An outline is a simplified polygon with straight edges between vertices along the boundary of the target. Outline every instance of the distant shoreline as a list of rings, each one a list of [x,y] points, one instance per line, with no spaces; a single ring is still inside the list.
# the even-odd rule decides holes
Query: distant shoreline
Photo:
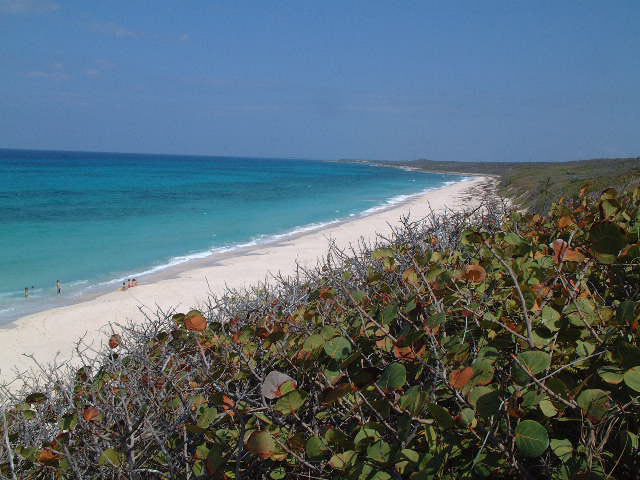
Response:
[[[493,180],[487,177],[476,177],[412,196],[404,201],[364,216],[355,216],[319,229],[300,233],[276,241],[218,254],[143,278],[139,285],[126,291],[112,291],[93,296],[78,303],[43,311],[20,318],[0,329],[0,375],[5,378],[14,367],[25,369],[31,364],[22,354],[35,354],[39,362],[51,362],[59,351],[61,360],[68,358],[77,339],[84,333],[86,341],[95,347],[103,341],[110,328],[104,325],[132,321],[139,323],[148,315],[152,316],[159,311],[166,313],[174,308],[182,312],[196,306],[211,292],[221,293],[225,287],[242,288],[264,280],[272,272],[295,273],[296,261],[303,266],[311,266],[326,251],[328,238],[332,238],[342,245],[355,244],[362,238],[372,240],[378,232],[383,233],[403,215],[410,213],[413,218],[423,217],[429,212],[428,203],[435,210],[461,207],[463,193],[470,188]]]

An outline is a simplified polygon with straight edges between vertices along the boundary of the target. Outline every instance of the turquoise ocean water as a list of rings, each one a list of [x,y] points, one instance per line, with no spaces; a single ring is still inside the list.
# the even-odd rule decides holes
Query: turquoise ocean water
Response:
[[[0,325],[25,314],[76,301],[84,294],[116,288],[124,279],[134,277],[144,280],[144,275],[217,252],[276,239],[353,216],[365,214],[403,200],[409,195],[463,179],[456,175],[431,174],[360,164],[287,159],[241,158],[11,150],[0,150]],[[59,279],[63,285],[63,296],[56,296],[55,282]],[[24,299],[24,287],[33,287],[31,295]]]

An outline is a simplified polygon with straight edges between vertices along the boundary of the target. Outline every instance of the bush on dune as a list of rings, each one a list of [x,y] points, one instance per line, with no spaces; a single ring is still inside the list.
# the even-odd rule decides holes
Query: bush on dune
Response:
[[[633,478],[638,470],[640,399],[640,189],[619,196],[610,189],[597,198],[584,194],[574,202],[557,202],[546,217],[515,212],[498,216],[492,207],[472,216],[459,214],[413,223],[405,221],[388,242],[347,252],[332,248],[324,264],[293,279],[284,279],[249,292],[230,292],[195,311],[154,319],[111,338],[110,349],[78,370],[42,372],[25,393],[4,400],[0,473],[9,478],[179,478],[250,479],[309,478],[387,479],[536,478]]]

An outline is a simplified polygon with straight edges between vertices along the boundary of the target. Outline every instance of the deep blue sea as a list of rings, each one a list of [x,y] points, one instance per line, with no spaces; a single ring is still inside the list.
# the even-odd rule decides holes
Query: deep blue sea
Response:
[[[264,242],[351,216],[368,213],[419,192],[461,179],[458,175],[432,174],[361,164],[289,159],[245,158],[13,150],[0,150],[0,323],[5,323],[27,313],[68,303],[89,292],[116,288],[124,278],[139,278],[167,267],[243,245]],[[63,297],[56,296],[56,279],[63,284]],[[30,297],[24,298],[24,287],[30,287]]]

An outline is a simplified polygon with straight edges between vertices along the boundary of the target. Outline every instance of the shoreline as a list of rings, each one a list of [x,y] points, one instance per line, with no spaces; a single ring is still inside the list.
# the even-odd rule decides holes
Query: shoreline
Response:
[[[396,204],[383,205],[368,213],[364,212],[304,231],[287,234],[269,241],[212,253],[204,258],[187,261],[141,277],[137,287],[124,291],[110,290],[86,294],[71,304],[41,311],[18,318],[0,327],[0,380],[14,379],[16,371],[24,371],[34,366],[33,361],[25,356],[31,354],[42,364],[70,359],[77,340],[84,336],[84,343],[98,349],[108,339],[112,325],[129,321],[136,323],[144,322],[145,314],[152,315],[159,311],[188,310],[205,300],[210,292],[221,293],[226,288],[243,288],[262,281],[277,273],[290,274],[295,272],[296,262],[302,266],[311,266],[327,251],[329,238],[344,246],[357,243],[362,237],[369,242],[379,233],[388,233],[389,225],[397,224],[401,216],[409,214],[415,219],[425,217],[429,204],[434,211],[461,208],[465,202],[462,198],[466,190],[494,180],[489,176],[474,176],[446,186],[416,193]]]
[[[468,180],[470,176],[458,175],[461,179],[454,181],[446,181],[443,186],[432,187],[413,193],[396,195],[387,199],[382,203],[370,207],[365,210],[322,222],[299,225],[286,232],[259,235],[244,242],[197,251],[169,258],[165,263],[141,267],[135,272],[128,272],[107,280],[98,281],[92,284],[86,280],[72,283],[90,283],[83,291],[70,291],[69,295],[47,298],[37,298],[42,303],[33,305],[16,313],[7,319],[0,315],[0,330],[13,328],[14,324],[21,319],[47,311],[71,306],[91,300],[119,289],[126,279],[137,279],[139,283],[151,283],[174,278],[184,271],[216,265],[219,260],[248,252],[261,246],[272,245],[325,229],[391,209],[404,204],[431,191]],[[370,165],[374,166],[407,169],[402,166]]]

